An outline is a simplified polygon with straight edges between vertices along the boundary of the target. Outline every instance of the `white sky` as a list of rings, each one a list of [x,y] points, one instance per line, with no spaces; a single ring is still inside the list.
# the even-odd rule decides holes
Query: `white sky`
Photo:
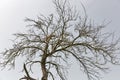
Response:
[[[53,0],[0,0],[0,52],[4,50],[4,48],[8,48],[10,47],[12,43],[11,43],[10,39],[14,39],[13,38],[12,34],[17,32],[21,32],[25,30],[25,27],[27,23],[24,22],[25,17],[34,18],[41,13],[45,15],[52,13],[53,8],[53,4],[50,2]],[[100,23],[105,20],[109,22],[110,21],[112,21],[108,26],[106,30],[107,31],[115,31],[117,35],[120,35],[120,1],[118,0],[82,0],[80,1],[85,5],[87,13],[89,18],[93,19],[94,21]],[[20,70],[17,69],[17,66],[16,69],[16,70],[9,71],[5,70],[4,71],[0,71],[0,80],[19,80],[17,79],[23,76],[20,74]],[[119,77],[120,71],[120,66],[114,67],[116,66],[111,66],[111,71],[108,73],[101,76],[103,76],[102,80],[116,80],[120,79],[120,75]],[[78,69],[75,64],[70,71],[71,71],[69,77],[71,78],[68,80],[88,80],[84,78],[82,74],[78,73]],[[72,2],[73,3],[80,6],[79,2],[80,0],[71,0]]]

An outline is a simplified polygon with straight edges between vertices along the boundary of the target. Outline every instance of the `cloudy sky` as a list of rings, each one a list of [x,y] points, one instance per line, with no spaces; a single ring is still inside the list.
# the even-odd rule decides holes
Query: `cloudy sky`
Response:
[[[11,47],[12,44],[11,39],[15,38],[12,35],[13,33],[25,31],[25,27],[27,24],[28,23],[24,22],[25,17],[28,17],[34,19],[40,14],[48,15],[50,13],[54,10],[52,2],[52,0],[0,0],[0,52],[7,48]],[[97,23],[102,23],[103,21],[110,22],[111,22],[108,26],[106,30],[107,31],[115,31],[117,36],[120,35],[120,0],[69,0],[73,3],[78,6],[78,9],[82,10],[80,5],[80,1],[83,3],[86,9],[87,13],[88,16]],[[23,76],[20,72],[20,70],[16,69],[14,70],[8,71],[6,70],[0,71],[0,80],[17,80],[22,76]],[[120,66],[111,66],[110,65],[111,69],[108,74],[103,74],[102,77],[103,77],[102,80],[115,80],[120,79],[120,75],[119,77],[120,71]],[[70,71],[69,80],[88,80],[83,77],[85,75],[83,75],[78,72],[78,67],[77,69],[76,65],[73,65],[71,70]]]

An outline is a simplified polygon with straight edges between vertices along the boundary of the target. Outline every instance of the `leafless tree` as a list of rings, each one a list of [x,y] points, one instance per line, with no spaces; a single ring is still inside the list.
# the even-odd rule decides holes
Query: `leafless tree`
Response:
[[[18,38],[14,42],[13,48],[6,50],[2,53],[3,57],[3,62],[0,64],[4,67],[9,65],[12,67],[14,67],[16,59],[19,57],[25,57],[25,63],[29,65],[31,72],[31,67],[35,64],[40,64],[40,68],[41,70],[42,76],[41,80],[56,80],[54,79],[61,80],[65,80],[67,79],[66,75],[68,70],[67,67],[69,64],[69,59],[74,58],[75,58],[78,63],[79,66],[80,64],[80,69],[86,74],[89,80],[98,79],[99,79],[99,72],[108,69],[107,64],[110,63],[115,64],[119,64],[118,56],[119,50],[119,40],[114,40],[111,33],[105,33],[103,29],[105,28],[105,24],[99,25],[93,25],[95,24],[89,21],[87,16],[83,17],[80,16],[78,11],[72,7],[71,7],[69,2],[66,0],[54,0],[53,2],[55,5],[56,12],[55,14],[51,14],[47,17],[42,15],[43,16],[39,16],[36,20],[34,20],[27,18],[26,21],[31,22],[28,32],[24,33],[18,33],[14,35]],[[58,75],[58,77],[55,76]]]

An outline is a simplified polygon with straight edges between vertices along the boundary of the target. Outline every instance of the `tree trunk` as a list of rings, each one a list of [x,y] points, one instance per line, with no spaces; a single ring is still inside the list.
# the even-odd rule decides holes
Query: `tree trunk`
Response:
[[[47,56],[45,55],[43,55],[41,62],[42,73],[42,77],[41,80],[47,80],[48,76],[48,71],[47,73],[46,64],[45,66]]]

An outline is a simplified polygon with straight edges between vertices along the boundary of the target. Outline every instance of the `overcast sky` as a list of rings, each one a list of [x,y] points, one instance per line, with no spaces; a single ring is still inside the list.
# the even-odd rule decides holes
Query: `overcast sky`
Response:
[[[7,48],[11,47],[12,43],[10,40],[14,38],[12,35],[13,33],[25,31],[25,27],[27,24],[28,23],[24,22],[25,17],[28,17],[34,19],[40,14],[48,15],[52,12],[54,8],[53,7],[52,0],[0,0],[0,52]],[[77,8],[81,9],[80,5],[80,1],[84,4],[89,18],[90,18],[96,22],[97,23],[101,23],[105,20],[107,22],[111,22],[108,26],[106,30],[107,31],[115,31],[117,36],[120,35],[120,0],[70,0],[73,4],[80,6]],[[23,76],[17,68],[19,66],[17,66],[15,70],[9,71],[6,70],[0,71],[0,80],[19,80],[17,79]],[[120,79],[120,75],[119,77],[120,71],[120,66],[110,66],[111,71],[109,71],[109,73],[101,75],[103,76],[102,80],[116,80]],[[78,71],[78,67],[75,66],[77,65],[73,65],[70,71],[69,80],[88,80],[82,76],[85,76],[81,74]]]

